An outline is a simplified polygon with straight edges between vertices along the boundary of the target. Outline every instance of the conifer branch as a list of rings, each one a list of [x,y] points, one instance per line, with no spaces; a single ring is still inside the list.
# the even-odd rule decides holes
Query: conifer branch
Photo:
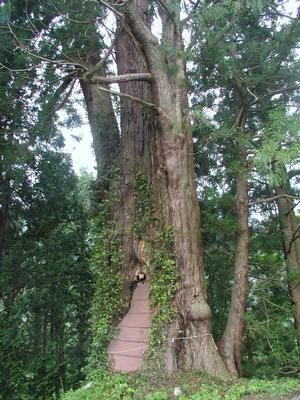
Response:
[[[8,20],[7,25],[9,31],[18,45],[19,45],[22,51],[26,54],[36,59],[47,62],[48,63],[56,65],[68,65],[79,66],[85,69],[87,68],[77,60],[73,60],[68,57],[67,57],[70,62],[69,62],[65,60],[52,60],[48,58],[39,55],[29,50],[21,41],[13,30],[11,24]]]

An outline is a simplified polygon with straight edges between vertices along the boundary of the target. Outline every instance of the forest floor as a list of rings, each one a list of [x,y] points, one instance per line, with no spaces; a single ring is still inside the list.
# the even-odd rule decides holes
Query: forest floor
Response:
[[[107,375],[101,379],[90,382],[78,390],[70,391],[62,395],[61,400],[170,400],[174,399],[183,400],[300,400],[300,379],[279,379],[275,378],[271,380],[263,379],[218,380],[202,374],[194,372],[189,372],[177,374],[170,378],[162,379],[162,375],[157,371],[153,372],[146,371],[128,374],[112,374]]]

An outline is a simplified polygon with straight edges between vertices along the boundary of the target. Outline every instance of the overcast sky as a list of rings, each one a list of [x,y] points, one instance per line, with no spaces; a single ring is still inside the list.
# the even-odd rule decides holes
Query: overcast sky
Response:
[[[63,132],[65,140],[65,151],[71,154],[72,157],[74,170],[78,173],[80,172],[80,169],[86,169],[87,171],[96,175],[96,165],[92,147],[92,137],[87,119],[85,115],[83,116],[85,124],[81,127],[70,130],[71,129],[64,129]],[[82,139],[78,142],[72,138],[72,135],[78,136]],[[85,114],[84,111],[81,112]]]

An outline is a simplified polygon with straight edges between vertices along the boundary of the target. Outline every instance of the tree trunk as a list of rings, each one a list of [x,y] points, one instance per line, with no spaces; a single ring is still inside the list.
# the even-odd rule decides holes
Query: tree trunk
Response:
[[[0,165],[0,266],[2,258],[6,232],[8,219],[9,210],[11,194],[11,190],[10,186],[11,182],[11,170],[12,168],[10,164],[6,170]]]
[[[151,109],[144,109],[124,99],[121,100],[122,154],[124,158],[125,183],[124,204],[124,228],[127,265],[125,267],[129,272],[135,264],[133,246],[132,224],[136,219],[136,207],[132,186],[135,181],[132,168],[138,171],[146,170],[150,182],[152,203],[155,204],[155,215],[163,226],[172,226],[174,230],[175,251],[177,266],[180,276],[174,302],[177,311],[176,315],[166,328],[168,337],[175,339],[165,341],[166,345],[161,355],[167,373],[171,373],[179,368],[198,369],[214,375],[228,374],[226,368],[219,354],[211,334],[210,320],[211,312],[206,300],[206,289],[203,271],[203,260],[201,243],[199,203],[196,195],[195,184],[192,136],[189,119],[181,34],[179,27],[178,15],[173,18],[162,13],[163,31],[163,44],[172,48],[173,55],[168,55],[151,32],[146,20],[148,1],[135,0],[126,4],[126,22],[134,38],[131,43],[123,32],[118,41],[117,47],[118,67],[119,73],[147,71],[152,75],[151,94],[147,83],[126,83],[120,84],[122,92],[144,99],[150,97],[156,111],[156,116]],[[92,131],[96,131],[100,119],[92,116],[103,105],[91,88],[87,88],[82,84],[86,101],[95,102],[88,108]],[[150,151],[151,168],[149,174],[148,159],[148,143]],[[97,164],[101,159],[101,148]],[[181,6],[177,3],[177,13]]]
[[[244,148],[240,145],[240,153],[241,165],[236,180],[236,212],[238,228],[235,250],[234,271],[234,282],[232,290],[232,294],[230,308],[226,326],[221,340],[218,346],[223,359],[230,373],[236,376],[240,376],[241,372],[242,344],[244,328],[244,323],[243,318],[247,299],[248,277],[249,230],[248,227],[248,188],[246,162],[246,153]]]
[[[288,281],[293,302],[295,306],[294,319],[295,317],[295,325],[297,329],[297,339],[299,347],[300,345],[300,234],[299,223],[296,218],[293,201],[283,196],[290,193],[290,191],[283,187],[276,187],[276,195],[282,196],[276,200],[279,212],[280,227],[283,239],[284,250],[288,275]]]
[[[83,80],[81,84],[87,108],[93,140],[93,147],[95,152],[99,183],[105,181],[105,189],[112,194],[119,193],[120,199],[112,207],[112,217],[123,229],[123,242],[124,264],[123,271],[128,281],[132,279],[135,270],[140,263],[134,250],[136,238],[133,233],[133,226],[138,214],[136,208],[134,192],[136,175],[142,173],[149,179],[149,131],[152,126],[151,115],[139,104],[126,97],[120,97],[120,120],[121,136],[118,132],[118,128],[110,94],[102,91],[95,85]],[[131,37],[124,29],[120,29],[115,47],[118,75],[139,72],[146,72],[145,65],[142,61],[138,50],[133,42]],[[119,83],[120,91],[128,95],[147,100],[151,99],[150,83],[139,81],[129,82]],[[92,56],[85,55],[91,66],[99,62],[99,57]],[[122,168],[119,175],[109,174],[109,170],[114,165]],[[97,72],[101,76],[106,76],[104,66]],[[124,285],[124,291],[128,291],[128,285]],[[126,298],[129,293],[124,293]]]
[[[139,104],[126,97],[120,97],[121,115],[121,140],[120,161],[123,168],[123,180],[124,184],[122,197],[123,227],[124,234],[123,239],[123,247],[128,280],[132,280],[136,269],[144,267],[139,259],[136,249],[138,240],[142,240],[147,236],[149,227],[144,226],[144,232],[140,232],[139,237],[133,233],[134,222],[142,224],[142,221],[138,221],[139,213],[134,191],[136,183],[136,178],[138,174],[143,174],[150,182],[149,138],[153,130],[153,126],[151,118],[152,115]],[[116,44],[116,60],[119,75],[133,73],[138,73],[147,72],[145,65],[142,61],[140,54],[130,35],[123,29],[121,29]],[[120,91],[134,97],[137,97],[146,101],[151,101],[151,92],[149,83],[134,81],[136,82],[119,83]]]
[[[134,224],[139,217],[134,190],[136,182],[136,176],[141,173],[150,179],[149,170],[149,132],[152,128],[152,116],[139,104],[126,97],[120,96],[120,134],[119,134],[114,110],[112,104],[110,94],[99,90],[95,84],[91,84],[82,80],[81,85],[86,102],[93,140],[93,145],[96,158],[98,177],[98,188],[102,186],[101,182],[105,182],[105,193],[97,200],[101,202],[102,198],[111,197],[115,199],[110,203],[111,213],[111,218],[114,222],[117,229],[122,228],[122,232],[116,232],[122,235],[122,249],[123,259],[121,266],[124,278],[123,293],[123,302],[125,306],[130,294],[128,289],[137,269],[144,269],[136,251],[136,242],[142,238],[135,235],[133,231]],[[145,65],[141,59],[139,51],[134,44],[128,29],[120,28],[115,47],[116,55],[116,61],[119,75],[146,71]],[[120,91],[128,95],[147,100],[151,99],[151,92],[149,83],[139,81],[119,83]],[[86,55],[89,62],[95,65],[100,60]],[[109,171],[112,166],[118,167],[121,172],[109,174]],[[105,76],[105,66],[97,73],[101,76]],[[144,237],[148,232],[148,227],[145,227]],[[120,316],[114,317],[113,325]]]
[[[112,166],[117,156],[119,148],[119,134],[118,127],[114,112],[110,95],[108,93],[98,90],[97,86],[81,81],[81,86],[84,96],[88,114],[88,117],[92,133],[93,143],[93,147],[95,155],[97,168],[97,175],[98,179],[102,180]],[[105,71],[103,68],[101,72],[105,77]]]
[[[161,212],[161,220],[166,226],[172,225],[174,229],[175,247],[177,266],[180,273],[179,283],[175,298],[177,314],[168,327],[168,336],[175,339],[166,342],[166,350],[162,357],[165,363],[165,368],[168,373],[172,373],[178,368],[197,369],[205,371],[213,375],[226,374],[226,370],[212,337],[210,324],[211,312],[206,300],[206,290],[203,273],[203,261],[201,244],[199,203],[196,195],[195,184],[192,137],[187,113],[188,109],[181,35],[177,24],[173,22],[178,16],[173,17],[162,14],[163,35],[162,42],[173,49],[174,56],[169,57],[165,54],[157,40],[143,20],[143,14],[147,12],[148,4],[138,0],[134,0],[126,4],[128,22],[146,60],[148,69],[152,76],[152,102],[156,105],[157,115],[157,128],[152,142],[152,178],[151,187],[157,198],[156,205]],[[176,340],[181,338],[188,337],[188,339]]]
[[[93,147],[96,160],[97,170],[97,178],[103,185],[108,180],[113,166],[118,156],[120,140],[119,130],[110,94],[101,90],[95,85],[90,84],[88,79],[87,81],[84,76],[80,81],[81,88],[83,92],[90,126],[93,140]],[[100,62],[100,56],[101,50],[100,41],[95,40],[98,35],[96,26],[94,25],[89,27],[89,39],[85,41],[85,46],[82,50],[86,66],[91,69]],[[102,65],[95,73],[95,77],[99,76],[106,76],[106,65]],[[108,85],[104,84],[102,86],[109,90]]]
[[[8,200],[7,196],[2,196],[4,197],[0,199],[0,263],[1,261],[3,252],[3,248],[5,239],[6,228],[7,224],[8,212],[9,209]]]

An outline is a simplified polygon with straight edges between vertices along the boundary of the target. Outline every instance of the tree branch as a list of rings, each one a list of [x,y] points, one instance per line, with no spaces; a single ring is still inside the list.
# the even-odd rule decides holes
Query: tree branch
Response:
[[[98,71],[102,68],[108,59],[112,52],[115,46],[120,30],[120,28],[118,27],[115,34],[114,39],[111,44],[106,53],[104,57],[101,58],[99,62],[88,70],[84,75],[84,79],[86,79],[87,80],[92,78],[95,74]]]
[[[119,83],[135,81],[144,81],[151,82],[152,76],[150,73],[132,73],[134,74],[129,74],[110,76],[98,76],[90,80],[85,78],[87,77],[85,76],[84,75],[83,79],[86,83],[99,85],[97,84],[106,84]]]
[[[166,1],[162,0],[157,0],[155,1],[157,4],[168,18],[170,18],[176,25],[176,22],[172,11]]]
[[[291,179],[296,176],[299,175],[300,175],[300,169],[295,169],[297,170],[292,170],[288,172],[288,178]]]
[[[137,14],[137,9],[140,14],[141,13],[135,0],[131,0],[133,1],[128,2],[126,7],[127,15],[127,20],[133,34],[139,41],[143,50],[149,65],[154,68],[157,67],[158,61],[164,65],[162,60],[159,41],[151,31],[150,27],[144,22],[142,16]]]
[[[277,89],[278,90],[268,90],[268,91],[272,96],[275,95],[283,93],[289,91],[300,89],[300,85],[299,84],[295,84],[290,86],[289,86]]]
[[[248,204],[256,204],[266,202],[271,202],[276,200],[280,198],[286,198],[295,200],[299,200],[300,198],[299,196],[294,196],[286,194],[282,194],[280,195],[279,195],[267,198],[261,199],[254,201],[252,201]]]
[[[286,57],[288,53],[298,42],[298,35],[296,39],[293,36],[297,28],[298,30],[299,28],[300,12],[300,7],[298,7],[297,14],[297,15],[291,23],[287,28],[286,36],[285,37],[282,41],[279,47],[277,53],[279,54],[274,59],[275,64],[273,69],[274,70],[269,72],[269,77],[274,77],[275,74],[280,70],[282,62]],[[261,83],[262,82],[258,82],[257,85]],[[280,31],[283,32],[284,28]]]
[[[271,5],[269,7],[279,16],[285,18],[291,19],[292,20],[296,20],[297,18],[298,17],[293,17],[289,15],[283,13],[277,10],[275,6]]]
[[[299,203],[300,205],[300,199],[299,201],[292,205],[290,209],[286,212],[286,216],[288,216],[297,206],[298,208]]]
[[[180,22],[182,26],[190,20],[195,14],[198,10],[197,9],[199,5],[201,0],[197,0],[195,3],[192,1],[189,2],[193,5],[193,6],[191,10],[189,11],[186,6],[185,3],[185,11],[187,15],[187,17],[186,17],[180,21]]]
[[[79,62],[72,60],[69,62],[65,60],[52,60],[39,55],[34,53],[33,52],[28,50],[25,46],[20,40],[12,29],[11,26],[10,22],[6,22],[9,30],[16,42],[24,53],[39,60],[40,60],[56,65],[68,65],[79,66],[85,69],[87,68]],[[4,64],[3,67],[5,67]]]
[[[153,109],[158,112],[160,111],[158,107],[154,104],[146,101],[138,97],[132,96],[128,94],[121,92],[116,91],[108,89],[102,86],[98,86],[98,88],[97,89],[108,93],[122,97],[125,97],[130,99],[133,101],[138,103],[142,105]]]
[[[51,5],[54,9],[57,14],[57,15],[62,16],[71,22],[73,22],[79,24],[89,24],[97,22],[97,20],[100,18],[95,18],[83,20],[78,20],[70,17],[67,13],[67,12],[60,11],[54,4],[51,4]],[[44,9],[49,11],[49,9],[47,9],[43,4]]]
[[[123,14],[116,10],[113,6],[102,0],[98,0],[100,4],[104,5],[106,7],[116,15],[116,17],[121,18],[125,17],[123,15]]]
[[[289,244],[289,248],[288,249],[287,254],[290,254],[291,253],[292,245],[296,240],[300,238],[300,234],[298,234],[300,228],[300,224],[299,224],[296,229],[295,232],[294,232]]]

